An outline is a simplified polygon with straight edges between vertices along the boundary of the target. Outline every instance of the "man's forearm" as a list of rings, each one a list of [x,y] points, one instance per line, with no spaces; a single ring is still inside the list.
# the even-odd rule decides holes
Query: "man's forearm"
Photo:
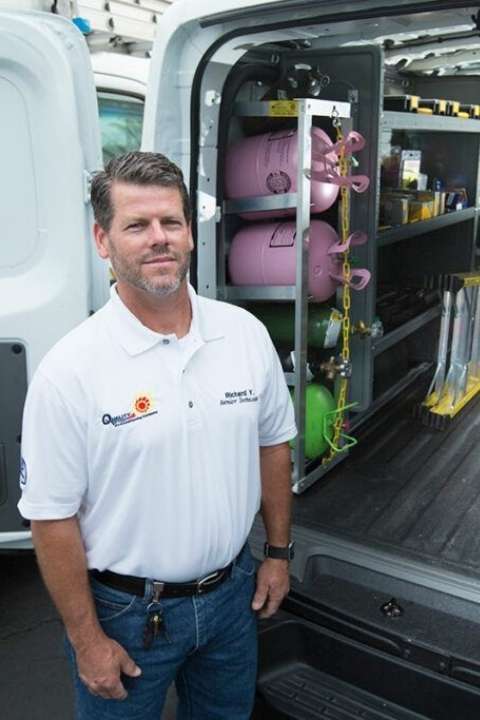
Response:
[[[72,644],[76,648],[92,643],[103,632],[98,621],[88,578],[86,558],[77,518],[73,517],[63,520],[41,521],[32,521],[32,534],[38,561],[44,581],[64,622],[67,634]]]
[[[291,479],[291,469],[290,448],[288,442],[273,446],[260,447],[260,452],[262,499],[261,511],[268,541],[271,545],[286,546],[290,540],[291,506],[292,502]]]

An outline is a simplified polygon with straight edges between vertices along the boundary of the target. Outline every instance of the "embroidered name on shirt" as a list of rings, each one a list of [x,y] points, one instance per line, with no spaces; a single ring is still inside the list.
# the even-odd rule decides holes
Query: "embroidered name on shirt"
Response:
[[[251,402],[258,402],[258,396],[254,393],[253,389],[244,389],[246,390],[225,392],[224,399],[220,399],[220,405],[232,405],[240,403]]]
[[[133,404],[133,410],[128,412],[117,415],[112,415],[109,413],[105,413],[102,417],[102,423],[106,426],[111,425],[116,427],[138,421],[159,413],[157,410],[153,410],[153,400],[151,396],[147,394],[142,394],[135,397]]]

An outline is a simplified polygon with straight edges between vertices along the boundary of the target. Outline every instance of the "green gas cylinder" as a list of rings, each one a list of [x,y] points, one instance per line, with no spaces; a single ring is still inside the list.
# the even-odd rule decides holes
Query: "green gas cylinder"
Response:
[[[314,459],[322,455],[328,449],[328,443],[324,435],[324,429],[326,425],[326,434],[331,441],[334,431],[333,424],[336,417],[332,414],[327,416],[327,413],[332,413],[336,408],[336,404],[333,396],[329,390],[322,385],[315,383],[311,383],[306,386],[306,401],[305,438],[305,456],[310,459]],[[294,447],[296,441],[292,441],[291,446]],[[293,388],[291,391],[293,398],[294,394]],[[325,424],[325,417],[327,417],[327,423]]]
[[[309,304],[308,311],[308,317],[307,342],[309,346],[317,349],[332,348],[336,346],[341,329],[342,321],[342,316],[339,311],[324,305]],[[294,341],[294,332],[295,312],[293,303],[276,303],[260,302],[250,305],[249,310],[259,318],[266,326],[274,342],[292,345]]]

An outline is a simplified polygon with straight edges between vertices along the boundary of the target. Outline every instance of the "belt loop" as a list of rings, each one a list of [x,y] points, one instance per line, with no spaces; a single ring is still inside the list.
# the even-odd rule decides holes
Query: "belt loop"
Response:
[[[164,582],[154,581],[156,580],[152,581],[153,589],[153,594],[151,602],[159,602],[165,587],[165,583]]]

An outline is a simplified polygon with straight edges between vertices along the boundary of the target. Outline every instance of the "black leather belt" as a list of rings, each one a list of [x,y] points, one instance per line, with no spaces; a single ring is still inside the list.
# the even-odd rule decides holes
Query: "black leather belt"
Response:
[[[189,582],[179,583],[152,581],[154,594],[154,599],[191,596],[205,594],[212,591],[222,584],[230,575],[234,563],[232,562],[226,567],[211,573],[201,578]],[[89,571],[89,575],[93,578],[106,585],[124,592],[144,597],[148,580],[138,577],[119,574],[108,570],[102,571],[94,569]]]

